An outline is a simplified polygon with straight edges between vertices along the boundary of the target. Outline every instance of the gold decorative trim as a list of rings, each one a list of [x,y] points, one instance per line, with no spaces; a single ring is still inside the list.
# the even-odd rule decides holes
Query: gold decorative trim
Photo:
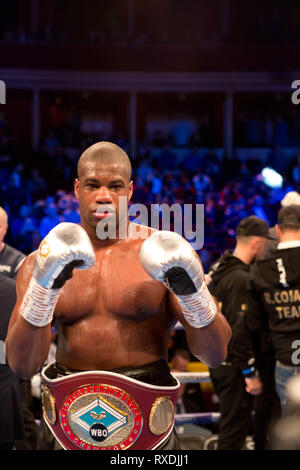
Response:
[[[166,432],[174,421],[175,412],[173,404],[169,397],[160,397],[156,399],[152,406],[149,418],[149,427],[152,434],[156,435],[160,435]]]
[[[51,251],[50,247],[46,240],[43,240],[40,245],[36,253],[36,260],[41,268],[43,268],[44,265],[47,258]]]
[[[42,401],[43,413],[45,418],[48,422],[50,425],[54,425],[56,421],[57,418],[56,413],[55,399],[50,390],[47,386],[44,386],[42,394]]]

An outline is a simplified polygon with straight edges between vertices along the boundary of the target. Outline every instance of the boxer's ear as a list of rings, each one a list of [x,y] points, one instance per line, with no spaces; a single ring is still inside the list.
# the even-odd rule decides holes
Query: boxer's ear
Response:
[[[76,198],[79,199],[78,193],[79,189],[79,180],[76,178],[74,181],[74,193]]]
[[[130,181],[129,183],[129,187],[128,202],[131,198],[133,193],[133,181]]]

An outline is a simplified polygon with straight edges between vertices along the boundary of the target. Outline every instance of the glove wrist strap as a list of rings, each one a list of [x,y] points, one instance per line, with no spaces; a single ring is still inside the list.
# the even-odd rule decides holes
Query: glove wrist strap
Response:
[[[20,308],[20,313],[26,321],[35,326],[42,327],[47,326],[53,320],[53,313],[60,293],[60,289],[52,289],[43,287],[32,277]]]
[[[201,328],[206,326],[210,324],[214,319],[217,313],[217,307],[205,283],[203,282],[200,288],[197,292],[191,294],[185,295],[179,295],[175,294],[178,300],[185,318],[190,325],[195,328]],[[170,288],[167,283],[167,288]]]

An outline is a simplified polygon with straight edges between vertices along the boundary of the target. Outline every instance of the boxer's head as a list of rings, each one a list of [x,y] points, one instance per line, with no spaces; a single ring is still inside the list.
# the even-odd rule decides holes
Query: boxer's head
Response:
[[[79,160],[77,169],[78,173],[74,186],[75,194],[79,201],[80,210],[82,223],[87,227],[96,229],[97,224],[106,210],[110,208],[116,213],[116,221],[117,227],[120,219],[128,216],[126,214],[120,214],[120,196],[126,197],[128,202],[132,196],[133,184],[131,180],[131,163],[126,153],[118,146],[109,142],[100,142],[93,145],[83,152]]]
[[[132,173],[131,163],[128,156],[124,150],[123,150],[117,145],[110,142],[99,142],[94,144],[85,150],[79,159],[77,166],[77,172],[79,180],[86,172],[88,170],[87,165],[92,163],[103,166],[108,165],[113,166],[113,170],[118,170],[122,175],[128,179],[128,182],[130,182]]]
[[[0,208],[0,248],[7,231],[8,227],[8,219],[6,211],[1,207]]]

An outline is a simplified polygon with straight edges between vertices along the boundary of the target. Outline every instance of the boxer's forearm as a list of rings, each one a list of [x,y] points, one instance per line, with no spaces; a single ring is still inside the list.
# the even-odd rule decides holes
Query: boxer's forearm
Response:
[[[9,329],[5,344],[6,359],[13,372],[19,377],[24,379],[32,377],[42,366],[46,359],[48,354],[51,342],[51,325],[42,328],[33,326],[20,317]]]
[[[186,338],[190,352],[197,358],[208,366],[213,368],[219,366],[226,358],[228,345],[231,338],[231,328],[223,315],[219,312],[211,323],[205,327],[201,328],[194,328],[188,325],[185,326]]]

